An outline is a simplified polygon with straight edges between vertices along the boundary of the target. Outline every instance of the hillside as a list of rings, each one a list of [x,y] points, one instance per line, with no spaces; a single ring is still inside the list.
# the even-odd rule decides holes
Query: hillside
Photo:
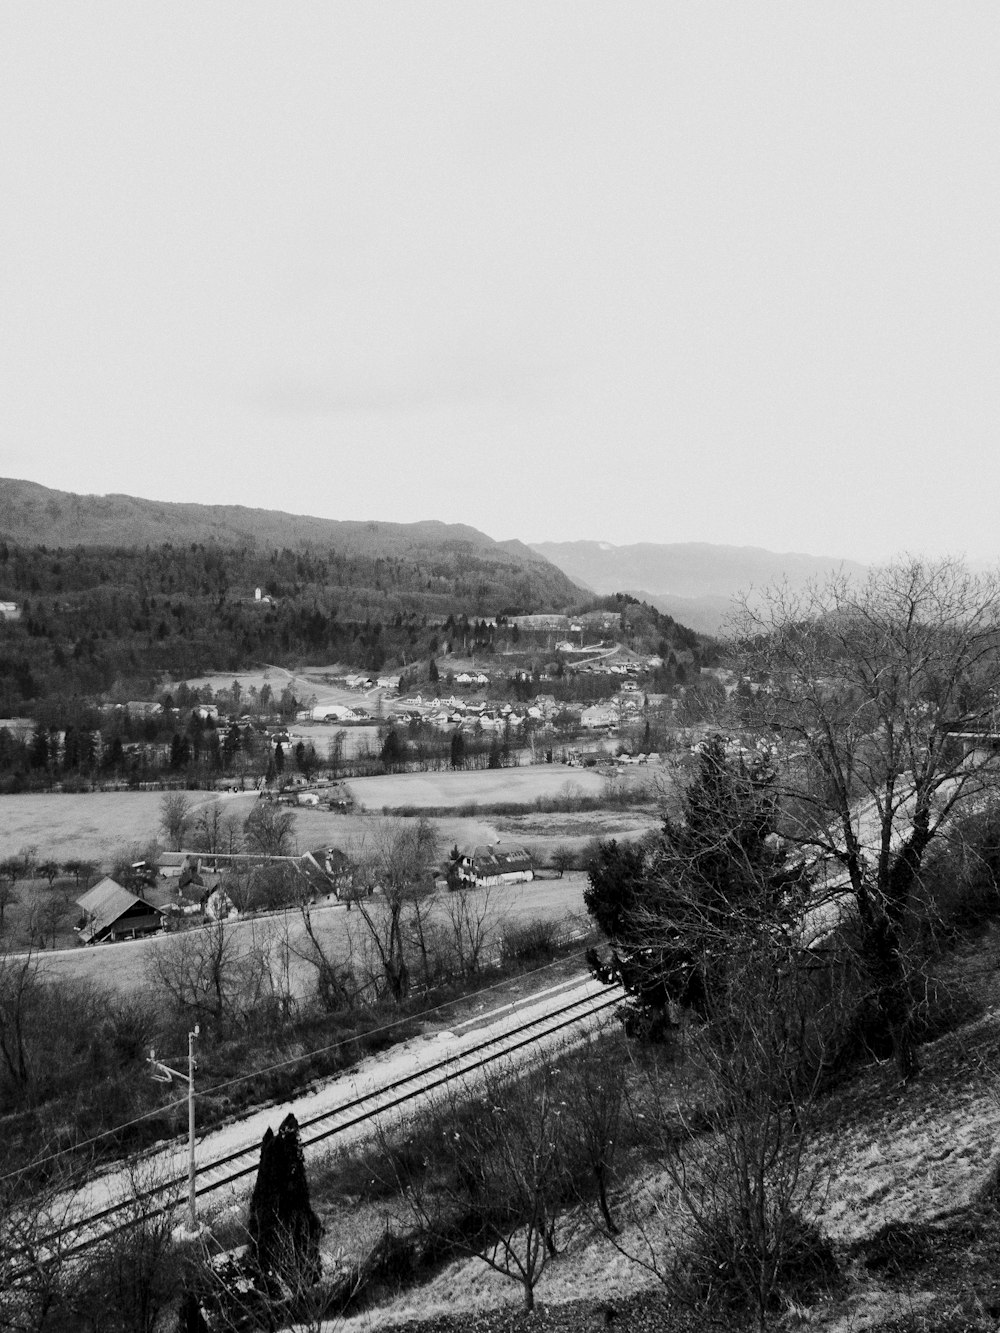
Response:
[[[768,1326],[783,1330],[800,1327],[840,1333],[995,1333],[1000,1302],[996,1273],[1000,1244],[997,1140],[1000,1118],[995,1079],[1000,1041],[995,977],[1000,939],[992,930],[978,944],[958,952],[947,973],[979,1015],[923,1045],[921,1076],[902,1086],[890,1064],[867,1063],[821,1101],[802,1169],[803,1210],[832,1243],[840,1274],[827,1288],[799,1295]],[[559,1254],[541,1279],[533,1327],[552,1333],[613,1328],[623,1333],[688,1333],[708,1327],[743,1329],[750,1325],[722,1309],[717,1323],[674,1303],[645,1265],[678,1216],[670,1175],[648,1168],[619,1179],[612,1200],[623,1231],[612,1241],[583,1208],[564,1221]],[[407,1286],[344,1323],[349,1333],[391,1329],[399,1333],[510,1333],[525,1326],[517,1284],[490,1272],[478,1259],[456,1257],[419,1285]],[[359,1228],[366,1217],[362,1200],[331,1197],[327,1225],[334,1237]]]
[[[704,543],[640,543],[622,546],[596,541],[532,543],[532,550],[554,564],[572,580],[599,594],[626,591],[652,604],[675,619],[703,633],[717,633],[731,608],[731,599],[742,591],[764,587],[785,579],[795,588],[835,570],[860,574],[865,568],[854,561],[794,553],[776,553],[762,548],[715,545]]]
[[[338,661],[376,671],[428,657],[456,640],[493,651],[495,633],[485,622],[520,613],[559,612],[581,601],[581,591],[559,570],[518,542],[499,543],[468,525],[427,522],[411,524],[344,522],[229,506],[159,503],[127,496],[78,496],[10,479],[0,481],[0,601],[15,603],[16,617],[0,621],[0,715],[29,712],[40,699],[67,700],[113,689],[141,698],[163,679],[239,669],[262,661],[283,664]]]
[[[81,495],[54,490],[29,481],[0,478],[0,542],[20,546],[138,549],[166,545],[212,545],[228,548],[251,547],[265,556],[275,550],[334,551],[353,560],[375,560],[413,566],[433,579],[477,579],[471,599],[456,587],[456,613],[495,613],[495,599],[507,592],[523,611],[556,610],[579,598],[579,589],[544,557],[518,541],[498,542],[471,526],[432,520],[408,524],[367,521],[340,521],[237,506],[158,502],[125,495]]]

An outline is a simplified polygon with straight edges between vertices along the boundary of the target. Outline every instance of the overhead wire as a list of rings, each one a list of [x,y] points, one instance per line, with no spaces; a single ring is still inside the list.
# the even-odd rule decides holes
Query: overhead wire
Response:
[[[419,1021],[469,997],[458,997],[365,1031],[358,1036],[342,1038],[326,1046],[297,1054],[286,1059],[215,1084],[198,1089],[198,1097],[217,1093],[237,1085],[328,1053],[369,1037],[381,1036],[407,1024]],[[186,1104],[187,1096],[154,1107],[131,1120],[37,1159],[1,1176],[0,1185],[24,1175],[41,1166],[49,1164],[65,1156],[78,1153],[143,1121],[159,1115],[168,1110]],[[556,967],[585,953],[585,949],[579,949],[529,971],[519,974],[520,978],[530,978]],[[511,983],[511,978],[505,978],[470,994],[474,996],[486,995]]]

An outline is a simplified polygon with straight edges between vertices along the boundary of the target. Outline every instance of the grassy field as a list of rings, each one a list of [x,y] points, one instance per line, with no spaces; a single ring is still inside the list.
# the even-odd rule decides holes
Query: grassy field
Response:
[[[452,808],[456,813],[435,817],[442,855],[454,844],[462,846],[503,841],[528,845],[546,859],[556,845],[565,843],[579,850],[593,837],[638,838],[658,823],[656,806],[591,811],[494,816],[487,813],[490,805],[503,802],[530,804],[538,798],[557,798],[573,794],[600,796],[605,780],[592,770],[546,765],[518,769],[406,774],[354,780],[349,785],[362,810],[350,816],[312,808],[296,809],[295,838],[300,851],[331,845],[346,848],[365,840],[373,831],[372,818],[385,807]],[[72,794],[40,793],[0,796],[0,860],[32,847],[39,860],[81,858],[109,867],[122,851],[146,847],[158,838],[162,792],[101,792]],[[225,803],[227,812],[245,819],[257,798],[251,793],[189,793],[194,808],[217,797]],[[628,782],[650,781],[653,771],[629,773]],[[458,814],[460,809],[473,803],[484,806],[483,814]]]
[[[539,798],[554,798],[575,794],[595,797],[604,793],[606,782],[604,776],[595,770],[558,764],[544,764],[506,769],[412,773],[352,780],[348,784],[356,801],[369,810],[407,806],[437,808],[449,806],[457,808],[472,802],[486,805],[511,802],[529,804]],[[650,780],[649,774],[658,770],[635,770],[625,781],[642,784]]]
[[[158,836],[163,792],[97,792],[80,794],[46,793],[7,795],[0,797],[0,859],[17,854],[23,847],[34,847],[41,859],[52,858],[61,861],[77,857],[105,863],[113,860],[120,848],[148,844]],[[252,793],[234,795],[219,794],[227,804],[227,811],[246,818],[256,798]],[[192,806],[214,799],[217,793],[192,792]]]

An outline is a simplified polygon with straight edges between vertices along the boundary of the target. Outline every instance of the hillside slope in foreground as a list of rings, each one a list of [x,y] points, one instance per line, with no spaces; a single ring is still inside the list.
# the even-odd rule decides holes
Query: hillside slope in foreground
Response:
[[[978,1018],[921,1047],[922,1073],[908,1086],[901,1086],[891,1063],[868,1065],[824,1101],[806,1165],[822,1183],[807,1209],[835,1246],[844,1277],[840,1290],[807,1309],[793,1308],[775,1319],[776,1327],[816,1329],[828,1333],[991,1333],[1000,1326],[1000,980],[1000,933],[994,930],[961,960],[961,982],[987,1006]],[[671,1310],[659,1285],[622,1254],[644,1248],[639,1230],[627,1227],[616,1245],[582,1226],[541,1278],[536,1314],[526,1317],[519,1310],[520,1289],[474,1260],[457,1260],[420,1288],[402,1292],[393,1303],[349,1317],[343,1327],[350,1333],[392,1329],[416,1333],[501,1333],[529,1327],[540,1332],[614,1329],[622,1333],[670,1333],[707,1326],[689,1311]],[[651,1200],[647,1221],[657,1219],[652,1203],[666,1192],[666,1181],[649,1177],[620,1183],[620,1193]]]

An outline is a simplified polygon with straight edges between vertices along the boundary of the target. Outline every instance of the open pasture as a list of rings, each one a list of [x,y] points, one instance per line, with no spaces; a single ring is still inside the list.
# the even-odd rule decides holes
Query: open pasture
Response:
[[[595,770],[556,764],[511,768],[398,774],[354,779],[347,783],[356,802],[371,811],[409,806],[421,808],[460,808],[473,802],[487,806],[503,803],[529,804],[540,798],[557,798],[568,795],[599,797],[605,790],[606,778]],[[628,781],[643,782],[646,778],[629,776]]]
[[[158,837],[163,792],[125,792],[61,793],[33,793],[0,796],[0,859],[14,855],[27,846],[36,848],[40,857],[63,861],[76,857],[104,863],[112,860],[121,846],[145,845]],[[226,804],[227,812],[246,818],[257,798],[251,793],[190,792],[192,808],[219,796]]]
[[[335,846],[349,852],[359,848],[377,835],[380,812],[340,814],[319,808],[304,807],[296,809],[295,839],[300,851],[314,850],[320,847]],[[456,816],[434,817],[432,822],[437,832],[442,859],[455,842],[460,846],[495,842],[500,835],[495,821]]]

